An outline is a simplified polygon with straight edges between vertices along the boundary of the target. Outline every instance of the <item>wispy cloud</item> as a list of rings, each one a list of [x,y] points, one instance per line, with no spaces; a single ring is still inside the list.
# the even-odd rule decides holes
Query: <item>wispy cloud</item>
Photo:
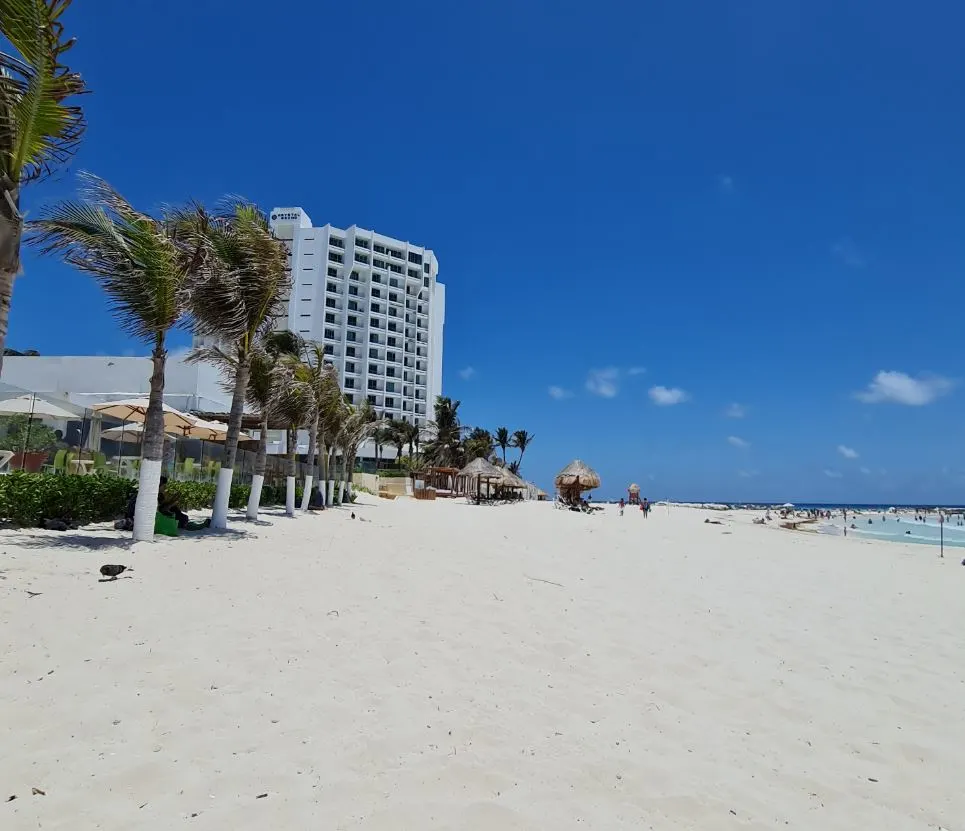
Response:
[[[561,400],[571,398],[574,394],[569,390],[556,385],[548,387],[548,393],[550,397],[556,400]]]
[[[936,375],[924,375],[914,378],[904,373],[895,371],[879,371],[865,390],[855,393],[855,398],[865,403],[894,403],[912,406],[921,406],[929,404],[950,391],[955,384],[952,380]]]
[[[606,398],[613,398],[618,394],[619,388],[619,370],[613,366],[608,368],[591,370],[588,375],[586,382],[586,389],[592,394]]]
[[[630,367],[627,371],[628,376],[637,376],[646,373],[646,368],[638,366],[633,366],[635,367]]]
[[[863,466],[858,470],[864,475],[871,475],[871,470],[868,468]]]
[[[459,376],[464,380],[469,380],[476,375],[476,370],[472,366],[468,366],[458,371]]]
[[[832,247],[832,254],[837,261],[850,268],[857,269],[864,268],[866,264],[866,259],[854,241],[849,238],[842,238],[835,243]]]
[[[717,178],[718,187],[721,192],[727,194],[733,193],[737,187],[733,176],[726,174],[720,174]]]
[[[738,476],[742,478],[753,478],[759,475],[759,471],[755,470],[739,470],[737,473]]]
[[[735,402],[727,407],[724,413],[725,417],[737,419],[745,418],[747,411],[745,406]]]
[[[842,478],[842,474],[838,471],[830,469],[825,469],[823,472],[826,477],[834,479]]]
[[[849,447],[842,444],[837,446],[837,450],[844,458],[853,460],[859,458],[859,453],[854,449]]]
[[[686,402],[690,399],[690,395],[685,391],[679,388],[669,388],[662,386],[654,386],[649,389],[648,394],[651,400],[656,404],[660,406],[671,406]]]
[[[742,438],[733,435],[727,437],[728,443],[737,448],[745,449],[749,447],[750,443]]]

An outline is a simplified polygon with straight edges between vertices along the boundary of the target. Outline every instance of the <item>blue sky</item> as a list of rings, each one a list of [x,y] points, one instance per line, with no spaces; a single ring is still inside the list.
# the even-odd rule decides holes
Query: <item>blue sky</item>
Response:
[[[637,480],[651,498],[894,501],[965,501],[964,355],[965,351],[965,111],[963,105],[965,7],[955,3],[836,0],[736,0],[730,3],[494,2],[473,5],[438,2],[323,4],[292,0],[272,15],[262,2],[194,0],[190,15],[162,13],[148,0],[74,3],[67,22],[79,40],[71,58],[93,91],[84,101],[91,127],[71,172],[28,191],[27,210],[74,191],[73,170],[101,174],[141,207],[238,192],[265,206],[302,205],[317,224],[360,225],[434,248],[448,292],[444,386],[470,424],[535,432],[522,472],[544,484],[575,455],[598,467],[608,496]],[[15,289],[9,346],[48,354],[144,352],[116,328],[90,279],[30,254]]]

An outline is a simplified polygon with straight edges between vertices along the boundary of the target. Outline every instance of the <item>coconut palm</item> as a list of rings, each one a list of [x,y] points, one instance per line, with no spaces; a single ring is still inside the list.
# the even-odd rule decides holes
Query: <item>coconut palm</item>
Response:
[[[495,445],[501,449],[502,455],[503,466],[506,466],[506,452],[508,448],[512,447],[512,439],[509,430],[505,427],[500,427],[495,431],[494,438]]]
[[[462,428],[457,414],[461,401],[453,401],[448,397],[438,396],[434,405],[434,420],[428,423],[428,431],[432,438],[425,445],[425,458],[431,464],[438,466],[461,467],[464,454],[462,444]]]
[[[409,458],[413,459],[418,447],[420,439],[420,429],[417,424],[404,421],[399,422],[399,428],[406,442],[408,448]]]
[[[275,411],[278,417],[286,425],[286,441],[288,464],[286,483],[286,515],[294,517],[295,507],[295,494],[297,433],[314,421],[315,399],[310,380],[310,370],[297,357],[289,357],[281,360],[276,370],[276,382],[279,386],[275,407]]]
[[[338,442],[346,418],[351,407],[341,395],[326,398],[326,405],[320,410],[317,431],[317,444],[321,466],[321,480],[324,484],[323,502],[327,506],[332,504]]]
[[[400,420],[390,420],[386,426],[388,433],[388,443],[395,447],[397,452],[396,461],[396,466],[401,468],[404,450],[408,440],[408,435],[406,431],[405,423]]]
[[[338,442],[342,455],[341,469],[337,475],[335,492],[340,495],[340,503],[344,494],[350,491],[350,485],[360,445],[378,428],[386,425],[383,420],[378,419],[370,404],[366,402],[360,405],[346,405],[346,409],[342,411],[344,417],[339,434]]]
[[[379,468],[379,463],[381,459],[382,451],[385,445],[390,443],[391,433],[389,427],[380,427],[373,431],[372,438],[375,446],[376,462],[376,472]]]
[[[14,279],[20,272],[20,250],[25,218],[19,209],[23,185],[42,177],[69,160],[75,151],[86,126],[82,110],[71,101],[86,90],[82,79],[61,62],[75,40],[66,36],[60,18],[72,0],[0,0],[0,32],[4,45],[12,45],[13,53],[0,52],[0,217],[0,371],[5,344]]]
[[[170,223],[138,211],[106,183],[87,175],[84,196],[80,201],[64,201],[43,212],[41,219],[30,224],[29,234],[43,254],[57,254],[67,263],[93,276],[108,295],[113,313],[126,333],[150,346],[153,368],[142,445],[142,458],[134,523],[134,540],[152,539],[163,453],[164,429],[162,408],[166,357],[166,338],[168,331],[178,323],[185,309],[185,287],[192,263],[170,233]]]
[[[307,510],[315,477],[316,459],[316,452],[320,444],[319,439],[320,425],[326,409],[342,401],[336,369],[327,361],[322,345],[314,343],[305,348],[305,365],[307,369],[303,374],[312,391],[313,401],[313,415],[309,430],[309,443],[307,459],[308,469],[306,473],[301,510]]]
[[[516,470],[513,472],[518,472],[526,449],[530,446],[535,436],[530,434],[525,430],[516,430],[512,436],[512,442],[511,446],[519,450],[520,454],[519,458],[516,464]]]
[[[178,232],[188,247],[203,252],[203,263],[198,269],[190,287],[191,311],[197,333],[218,342],[193,351],[188,359],[194,361],[214,361],[222,365],[226,356],[230,359],[234,372],[225,448],[218,478],[211,525],[218,528],[226,528],[228,505],[252,360],[260,331],[272,322],[289,284],[286,247],[271,232],[266,215],[251,203],[239,201],[227,205],[219,214],[211,215],[202,206],[193,206],[176,217]]]
[[[472,429],[463,441],[463,446],[465,457],[467,463],[479,458],[484,459],[488,461],[494,452],[494,439],[491,433],[487,430],[478,427]]]
[[[285,356],[291,357],[301,353],[303,346],[300,336],[288,331],[264,332],[251,355],[247,395],[247,401],[259,414],[259,440],[246,514],[248,519],[257,519],[267,460],[267,440],[270,418],[274,413],[279,393],[277,368],[280,360]]]

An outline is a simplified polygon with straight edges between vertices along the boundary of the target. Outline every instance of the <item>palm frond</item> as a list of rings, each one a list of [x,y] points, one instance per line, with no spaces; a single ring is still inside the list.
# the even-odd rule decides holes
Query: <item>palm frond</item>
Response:
[[[82,109],[68,100],[87,91],[81,77],[61,62],[75,41],[66,37],[61,19],[72,0],[0,0],[0,31],[18,54],[0,53],[0,174],[13,186],[39,177],[72,156],[86,127]]]
[[[88,174],[85,178],[84,198],[79,201],[67,200],[43,211],[40,219],[28,224],[28,237],[44,255],[57,254],[67,263],[93,276],[107,294],[112,312],[125,332],[142,341],[153,343],[159,332],[166,332],[181,320],[185,307],[185,264],[174,241],[169,235],[164,221],[138,211],[104,181]]]

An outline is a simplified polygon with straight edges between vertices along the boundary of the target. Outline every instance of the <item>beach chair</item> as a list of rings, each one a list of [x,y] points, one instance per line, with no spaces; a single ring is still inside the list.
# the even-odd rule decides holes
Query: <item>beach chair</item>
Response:
[[[66,449],[61,449],[56,451],[52,464],[46,466],[45,469],[47,472],[58,473],[62,473],[66,472],[66,459],[67,453]]]

